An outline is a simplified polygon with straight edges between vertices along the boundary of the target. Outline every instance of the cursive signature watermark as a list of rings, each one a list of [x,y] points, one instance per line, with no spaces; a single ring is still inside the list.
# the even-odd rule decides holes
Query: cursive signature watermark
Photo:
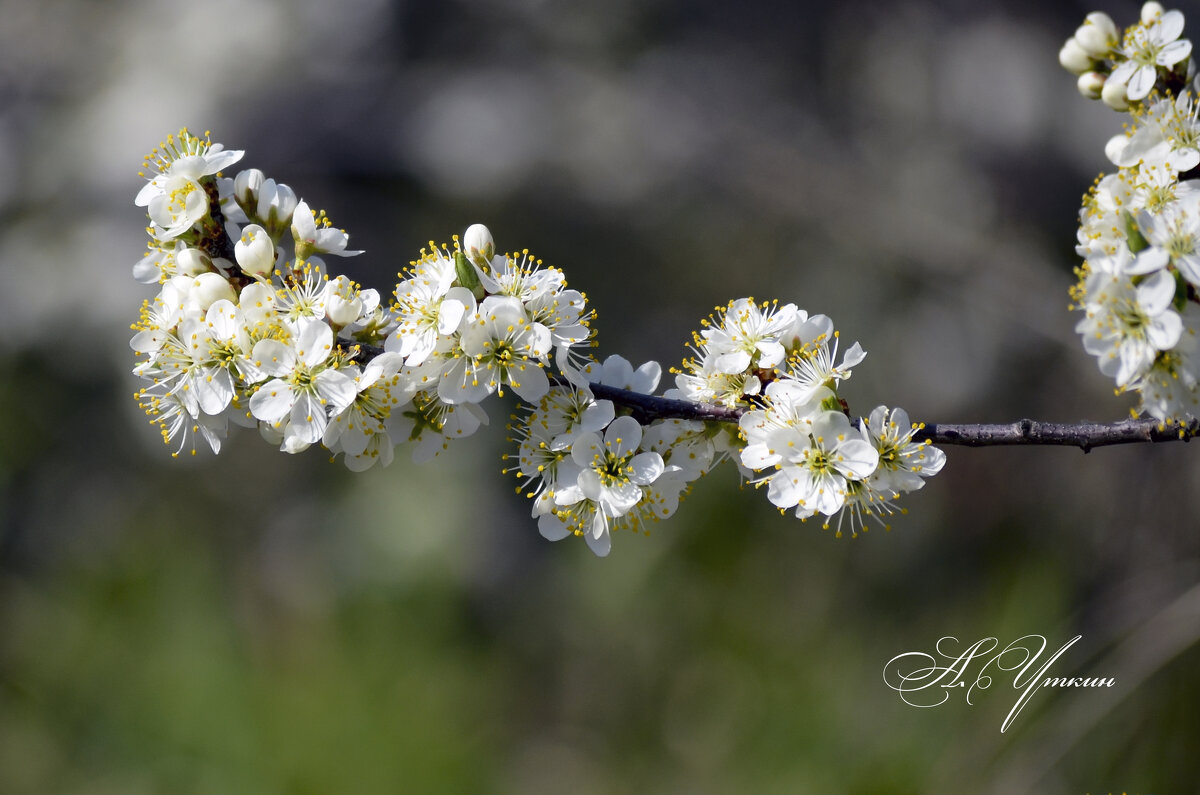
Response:
[[[1001,733],[1005,732],[1033,695],[1042,687],[1111,688],[1117,681],[1111,677],[1054,677],[1050,675],[1051,668],[1067,650],[1083,637],[1077,635],[1043,660],[1048,644],[1047,639],[1040,635],[1026,635],[1001,648],[997,637],[987,637],[959,650],[964,645],[951,635],[941,638],[935,645],[935,655],[924,652],[905,652],[894,657],[884,666],[883,679],[888,686],[898,692],[905,703],[922,708],[934,707],[946,702],[955,688],[964,688],[966,702],[971,705],[978,692],[990,688],[994,679],[1012,678],[1012,687],[1021,693],[1001,726]]]

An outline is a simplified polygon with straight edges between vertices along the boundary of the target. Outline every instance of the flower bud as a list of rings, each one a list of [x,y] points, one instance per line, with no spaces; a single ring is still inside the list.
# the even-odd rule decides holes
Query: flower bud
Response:
[[[256,276],[268,276],[274,270],[276,253],[273,242],[264,228],[256,224],[250,224],[244,228],[241,237],[235,244],[235,257],[238,264],[244,272]]]
[[[470,226],[463,235],[463,249],[467,257],[474,263],[482,268],[488,267],[495,254],[495,245],[491,232],[485,225],[476,223]]]
[[[265,180],[265,175],[260,169],[247,169],[238,173],[234,179],[234,197],[239,206],[248,214],[257,208],[259,193]]]
[[[1118,34],[1115,24],[1109,16],[1102,12],[1091,12],[1087,17],[1084,23],[1077,30],[1074,36],[1075,40],[1088,55],[1097,59],[1106,57],[1118,43]]]
[[[175,254],[177,268],[176,272],[181,275],[196,276],[213,270],[211,259],[202,250],[195,248],[185,248]]]
[[[1107,80],[1101,90],[1101,100],[1110,108],[1117,111],[1127,111],[1129,108],[1126,85],[1117,81]]]
[[[1087,72],[1079,76],[1077,84],[1079,92],[1083,97],[1094,100],[1101,98],[1103,88],[1107,80],[1107,76],[1098,72]]]
[[[346,326],[358,319],[363,307],[363,302],[351,280],[342,274],[327,282],[325,307],[326,313],[326,319],[338,326]]]
[[[298,198],[292,189],[284,183],[276,183],[273,179],[268,178],[261,185],[257,207],[257,216],[264,224],[270,234],[274,235],[290,226],[293,214],[298,203]]]
[[[1065,42],[1059,54],[1059,60],[1064,69],[1076,75],[1093,70],[1096,65],[1093,60],[1073,36]]]
[[[1159,2],[1152,0],[1143,5],[1141,10],[1140,19],[1143,24],[1148,24],[1161,17],[1165,9]]]
[[[225,278],[219,274],[210,272],[198,275],[192,281],[191,288],[188,294],[189,302],[194,302],[201,311],[206,311],[216,301],[223,299],[236,303],[237,295],[233,288]]]

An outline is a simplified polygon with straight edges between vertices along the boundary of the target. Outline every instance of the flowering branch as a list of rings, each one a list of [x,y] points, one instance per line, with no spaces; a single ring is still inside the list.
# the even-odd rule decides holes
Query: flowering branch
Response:
[[[975,447],[1029,445],[1078,447],[1087,454],[1092,448],[1133,443],[1187,441],[1200,434],[1200,421],[1193,420],[1185,424],[1165,424],[1153,418],[1132,418],[1112,423],[1055,423],[1024,419],[1009,423],[919,423],[912,435],[912,439],[933,444]],[[588,387],[596,398],[610,401],[626,410],[641,423],[648,424],[656,420],[674,419],[686,421],[737,423],[747,410],[665,398],[590,382]],[[340,339],[342,346],[358,349],[357,357],[364,362],[383,352],[382,348]],[[862,423],[860,419],[852,421],[856,427]]]
[[[1079,447],[1085,453],[1098,447],[1132,443],[1186,441],[1200,434],[1200,421],[1195,420],[1182,424],[1167,424],[1153,418],[1132,418],[1112,423],[1081,422],[1076,424],[1056,423],[1024,419],[1009,423],[960,424],[950,423],[919,423],[912,434],[912,439],[934,444],[977,447],[1027,445]],[[609,401],[626,410],[641,423],[647,425],[657,420],[673,419],[686,421],[738,423],[747,410],[661,397],[597,383],[589,383],[588,387],[596,398]],[[354,351],[355,359],[365,362],[384,352],[382,348],[342,339],[339,344]],[[560,385],[567,386],[565,379],[555,379]],[[852,421],[856,427],[862,423],[860,419]]]
[[[663,368],[653,360],[636,368],[621,356],[594,359],[594,314],[582,292],[567,288],[566,275],[523,251],[498,255],[490,230],[478,223],[448,244],[431,244],[402,270],[389,302],[343,275],[331,275],[322,257],[349,257],[348,236],[284,185],[251,168],[226,179],[221,172],[244,156],[183,130],[146,158],[147,180],[134,201],[149,215],[150,250],[133,269],[136,279],[161,286],[157,296],[143,305],[130,347],[141,357],[133,372],[148,382],[136,396],[165,439],[183,449],[200,437],[217,453],[231,425],[249,426],[290,454],[320,443],[355,472],[391,462],[395,446],[408,443],[416,460],[425,462],[486,424],[492,395],[514,394],[523,404],[508,427],[515,451],[505,456],[506,472],[517,477],[544,538],[580,536],[597,555],[608,554],[613,530],[638,530],[671,515],[699,478],[726,459],[779,510],[857,531],[900,510],[896,501],[942,469],[947,456],[933,443],[975,446],[1026,444],[1091,447],[1192,438],[1200,426],[1200,182],[1184,178],[1200,166],[1200,113],[1193,97],[1190,43],[1180,38],[1183,16],[1152,1],[1122,39],[1106,14],[1092,13],[1059,54],[1063,65],[1080,75],[1079,90],[1133,116],[1141,124],[1110,142],[1106,153],[1122,171],[1098,182],[1085,201],[1077,250],[1084,259],[1072,297],[1085,316],[1077,325],[1086,349],[1122,391],[1137,393],[1145,419],[1071,425],[1025,421],[992,425],[913,424],[903,409],[881,405],[856,419],[837,390],[867,355],[857,342],[844,347],[831,319],[779,301],[732,300],[701,321],[670,389],[656,395]]]
[[[1165,424],[1153,418],[1132,418],[1118,422],[1065,424],[1024,419],[1010,423],[964,424],[944,423],[918,423],[912,434],[913,441],[942,445],[980,447],[1025,445],[1078,447],[1087,454],[1092,448],[1131,443],[1186,441],[1200,434],[1200,421],[1194,420],[1185,424]],[[597,384],[589,384],[597,398],[605,399],[630,410],[633,416],[643,423],[664,419],[691,421],[716,421],[736,424],[748,409],[732,409],[663,398]],[[861,423],[861,419],[851,421],[857,428]]]

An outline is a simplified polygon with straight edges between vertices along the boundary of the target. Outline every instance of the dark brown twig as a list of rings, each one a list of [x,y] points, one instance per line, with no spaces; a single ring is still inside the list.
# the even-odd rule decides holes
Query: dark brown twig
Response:
[[[1010,423],[966,424],[928,423],[913,434],[914,439],[940,445],[975,447],[1024,445],[1078,447],[1085,453],[1097,447],[1131,443],[1185,441],[1200,434],[1200,420],[1184,424],[1164,424],[1152,418],[1138,418],[1109,423],[1082,422],[1075,424],[1045,422],[1025,419]],[[601,384],[589,384],[593,395],[630,410],[630,414],[644,424],[661,419],[679,419],[709,422],[736,423],[748,409],[719,406],[643,394]],[[383,351],[378,347],[343,339],[338,341],[345,350],[357,350],[353,357],[359,363],[368,361]],[[554,383],[565,384],[566,380],[555,376]]]

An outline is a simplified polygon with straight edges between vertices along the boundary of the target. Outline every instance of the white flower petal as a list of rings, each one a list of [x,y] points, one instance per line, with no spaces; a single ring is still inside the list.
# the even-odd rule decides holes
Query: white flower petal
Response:
[[[665,465],[662,456],[656,452],[643,452],[633,457],[629,464],[633,471],[629,479],[634,483],[641,485],[649,485],[659,478],[665,469]]]
[[[1171,10],[1162,14],[1153,29],[1155,42],[1160,44],[1168,42],[1175,43],[1184,29],[1185,19],[1183,13],[1177,10]]]
[[[807,471],[798,466],[790,465],[784,465],[779,471],[768,480],[768,499],[774,505],[781,508],[788,508],[796,505],[809,494],[811,483]]]
[[[334,412],[339,412],[353,402],[357,394],[356,384],[352,378],[337,370],[327,369],[314,376],[312,382],[320,399],[324,399]]]
[[[539,517],[538,524],[539,533],[545,538],[551,541],[558,541],[573,535],[572,530],[554,514],[546,514]]]
[[[611,539],[609,531],[601,516],[597,515],[593,522],[593,531],[585,534],[585,539],[590,550],[598,557],[606,557],[609,553],[611,549]]]
[[[1138,64],[1131,60],[1126,60],[1115,67],[1109,77],[1109,80],[1118,83],[1126,83],[1138,68]]]
[[[138,332],[130,341],[130,346],[133,351],[140,353],[151,353],[159,351],[168,337],[167,332],[161,329],[149,329]]]
[[[713,361],[713,368],[715,372],[730,374],[737,374],[743,372],[749,367],[751,360],[751,355],[744,351],[739,350],[722,354],[716,357]]]
[[[1188,254],[1176,258],[1175,264],[1182,276],[1190,283],[1200,287],[1200,255],[1194,254]]]
[[[615,407],[611,400],[598,400],[587,407],[581,416],[580,425],[584,431],[598,431],[610,424],[615,417]]]
[[[543,397],[549,390],[549,380],[543,369],[532,361],[515,371],[509,373],[510,385],[520,398],[528,403],[534,404]]]
[[[770,368],[779,364],[784,360],[786,353],[784,346],[776,340],[764,340],[757,343],[757,349],[760,354],[759,363],[759,367],[766,368]]]
[[[1142,306],[1146,313],[1153,317],[1164,311],[1171,303],[1174,298],[1176,290],[1176,283],[1174,278],[1169,272],[1160,271],[1145,279],[1136,289],[1138,303]]]
[[[250,411],[255,418],[268,423],[275,424],[282,420],[290,411],[294,402],[295,398],[291,385],[281,379],[276,379],[264,384],[250,399]]]
[[[1169,253],[1164,249],[1153,245],[1144,249],[1137,254],[1131,265],[1124,267],[1123,272],[1128,275],[1146,275],[1166,268],[1170,260]]]
[[[742,464],[751,470],[758,471],[765,469],[779,463],[781,459],[779,455],[771,450],[765,443],[757,443],[748,445],[740,451],[740,459]]]
[[[244,150],[225,150],[218,144],[211,146],[205,157],[206,164],[205,169],[205,175],[214,174],[229,167],[239,161],[244,156]]]
[[[1137,69],[1129,80],[1127,88],[1127,98],[1132,101],[1140,100],[1146,97],[1153,88],[1157,79],[1157,72],[1155,68],[1147,64]]]
[[[631,416],[626,415],[617,418],[609,425],[604,434],[604,440],[618,457],[622,457],[637,449],[641,441],[642,433],[641,425]]]
[[[1191,42],[1187,40],[1178,40],[1170,43],[1159,52],[1156,58],[1156,63],[1161,66],[1170,67],[1184,60],[1190,55],[1192,48]]]
[[[870,475],[878,465],[879,459],[878,451],[869,443],[860,439],[851,439],[838,445],[836,449],[839,459],[836,464],[836,468],[844,474],[860,480],[864,479]]]
[[[603,443],[599,435],[594,432],[587,432],[580,435],[573,443],[571,449],[572,460],[581,467],[585,469],[590,467],[598,454],[603,448]]]
[[[251,356],[256,366],[269,375],[277,377],[286,377],[293,372],[297,364],[295,354],[291,347],[275,339],[264,339],[256,343],[252,352]]]
[[[626,514],[641,500],[643,493],[640,487],[630,482],[622,482],[605,487],[598,501],[607,516],[615,518]]]
[[[830,517],[842,508],[845,501],[845,480],[837,475],[827,475],[814,481],[814,488],[811,500],[807,500],[816,511]]]
[[[1154,318],[1152,322],[1146,326],[1146,332],[1149,342],[1161,352],[1173,348],[1178,343],[1183,331],[1183,323],[1179,315],[1173,311],[1166,311]]]
[[[297,359],[307,367],[312,368],[324,362],[332,353],[333,339],[332,329],[322,320],[314,318],[303,317],[298,320],[299,332],[295,345]]]
[[[314,443],[320,440],[324,434],[328,418],[320,401],[316,396],[308,394],[299,394],[291,410],[289,429],[287,435],[307,445]]]
[[[196,397],[202,411],[210,415],[218,415],[226,409],[232,400],[234,389],[232,378],[229,372],[223,368],[213,368],[205,368],[192,382]]]

